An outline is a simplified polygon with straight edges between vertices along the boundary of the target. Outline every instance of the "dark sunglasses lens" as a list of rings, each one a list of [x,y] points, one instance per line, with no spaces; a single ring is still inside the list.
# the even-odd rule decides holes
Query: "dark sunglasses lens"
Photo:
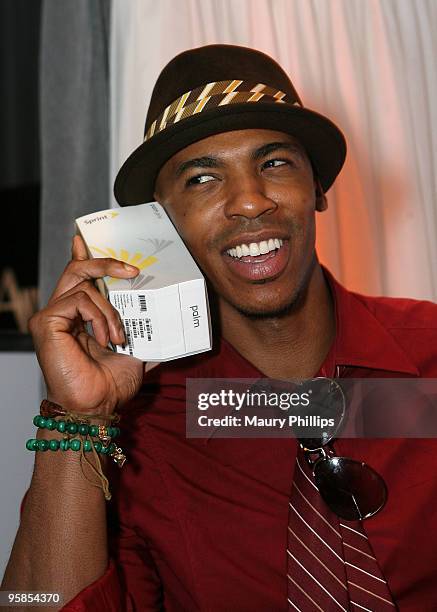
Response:
[[[368,518],[376,513],[384,506],[387,496],[386,486],[382,478],[367,464],[342,457],[334,457],[318,461],[314,467],[314,476],[316,484],[323,498],[328,505],[337,515],[346,520],[356,520]]]

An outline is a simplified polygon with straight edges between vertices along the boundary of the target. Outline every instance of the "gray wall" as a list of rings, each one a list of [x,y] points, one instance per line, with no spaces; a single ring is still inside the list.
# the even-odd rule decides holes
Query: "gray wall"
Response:
[[[33,416],[38,413],[42,387],[39,367],[34,353],[20,352],[14,353],[0,352],[0,416],[2,424],[1,431],[0,456],[0,574],[2,578],[18,526],[20,504],[31,478],[34,454],[26,450],[25,443],[28,438],[34,437],[35,428],[32,422]]]

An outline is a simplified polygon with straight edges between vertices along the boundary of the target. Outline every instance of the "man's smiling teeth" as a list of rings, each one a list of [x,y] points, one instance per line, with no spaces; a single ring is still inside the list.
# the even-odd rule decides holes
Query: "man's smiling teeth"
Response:
[[[244,256],[258,256],[262,254],[266,254],[272,251],[281,247],[283,243],[282,239],[270,239],[267,241],[262,241],[257,243],[253,242],[248,245],[246,244],[242,244],[228,250],[227,251],[228,254],[233,257],[240,258]]]

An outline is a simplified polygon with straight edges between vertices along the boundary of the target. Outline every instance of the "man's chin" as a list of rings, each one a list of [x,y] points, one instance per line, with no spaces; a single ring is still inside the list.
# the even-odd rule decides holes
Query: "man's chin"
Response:
[[[302,293],[298,290],[286,303],[275,305],[270,304],[254,306],[244,305],[232,303],[232,306],[242,315],[251,320],[261,320],[278,319],[286,317],[298,310],[302,302]]]
[[[261,300],[256,300],[244,302],[237,302],[235,299],[235,293],[228,296],[222,295],[222,299],[240,314],[251,320],[265,320],[280,319],[291,315],[299,310],[305,302],[311,278],[318,261],[315,251],[312,260],[306,269],[305,274],[299,278],[297,283],[291,286],[287,289],[283,288],[281,301],[277,300],[278,293],[276,293],[276,304],[274,294],[269,296],[264,294],[265,301]],[[250,293],[246,295],[249,297]]]

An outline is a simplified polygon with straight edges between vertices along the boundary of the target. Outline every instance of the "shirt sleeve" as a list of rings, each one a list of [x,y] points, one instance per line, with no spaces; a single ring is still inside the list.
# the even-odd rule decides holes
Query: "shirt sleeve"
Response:
[[[84,612],[91,609],[96,611],[105,610],[109,612],[120,610],[131,610],[135,608],[125,605],[122,591],[115,563],[112,558],[104,575],[84,589],[68,603],[61,608],[62,612]]]

